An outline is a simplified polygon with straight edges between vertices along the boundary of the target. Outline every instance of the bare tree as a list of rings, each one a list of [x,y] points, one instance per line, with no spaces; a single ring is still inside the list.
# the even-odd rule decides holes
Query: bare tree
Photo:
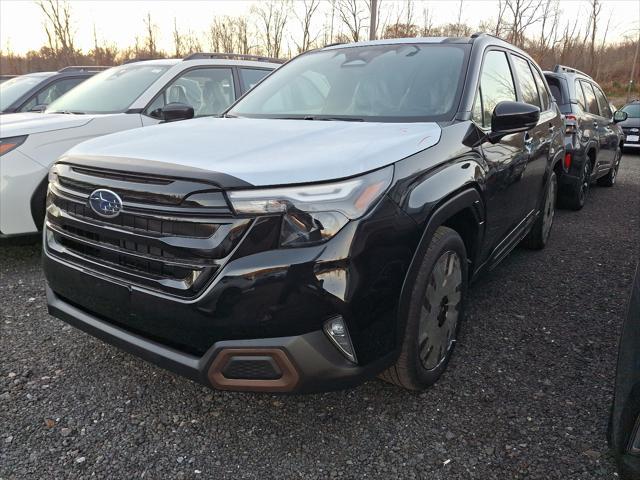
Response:
[[[519,47],[524,47],[526,31],[530,26],[538,22],[542,18],[538,12],[538,8],[540,4],[540,0],[506,0],[506,8],[511,12],[512,22],[510,26],[509,41]]]
[[[356,42],[360,40],[363,26],[366,19],[366,6],[359,0],[338,0],[336,4],[337,12],[340,19],[346,28],[352,41]]]
[[[177,21],[174,16],[174,22],[173,35],[175,55],[176,58],[181,58],[184,54],[184,44],[182,36],[178,30],[177,25]]]
[[[540,63],[544,61],[546,54],[550,47],[555,43],[556,39],[560,13],[557,0],[546,0],[543,8],[541,30],[539,40],[537,45],[538,55],[537,61]]]
[[[257,17],[257,28],[267,55],[273,57],[279,57],[282,51],[282,41],[289,14],[290,4],[288,0],[269,0],[253,5],[251,12]]]
[[[157,47],[157,26],[153,22],[149,11],[144,21],[146,33],[146,36],[144,41],[146,52],[151,58],[158,56]]]
[[[44,26],[49,48],[58,57],[62,57],[67,64],[73,63],[76,55],[76,50],[74,44],[74,33],[72,29],[71,11],[69,4],[65,1],[61,2],[58,0],[41,0],[38,4],[45,17]]]
[[[306,51],[314,44],[319,36],[319,32],[312,36],[311,31],[311,24],[313,16],[320,5],[320,0],[303,0],[302,3],[304,7],[304,11],[303,15],[296,14],[296,16],[299,21],[302,28],[302,39],[301,43],[295,43],[299,53]]]
[[[595,73],[596,57],[596,37],[598,25],[598,21],[600,16],[602,5],[599,0],[590,0],[590,22],[591,26],[590,39],[589,51],[590,65],[590,73]]]

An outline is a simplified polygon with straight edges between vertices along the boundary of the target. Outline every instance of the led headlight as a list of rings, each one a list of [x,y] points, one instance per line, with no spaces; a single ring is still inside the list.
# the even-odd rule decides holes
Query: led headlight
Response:
[[[390,185],[394,168],[390,166],[361,176],[333,183],[306,185],[301,186],[253,190],[231,191],[228,195],[234,209],[239,214],[267,215],[272,214],[283,214],[280,241],[281,246],[300,246],[323,242],[334,236],[348,221],[362,217],[377,201]]]
[[[10,137],[0,139],[0,156],[1,156],[7,153],[21,145],[27,139],[27,134],[22,136]]]

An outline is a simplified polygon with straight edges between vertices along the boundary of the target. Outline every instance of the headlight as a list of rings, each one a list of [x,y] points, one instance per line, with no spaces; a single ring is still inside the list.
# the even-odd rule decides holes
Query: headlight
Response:
[[[323,242],[334,236],[348,221],[362,217],[383,194],[390,185],[394,168],[390,166],[364,175],[339,182],[257,190],[231,191],[228,196],[236,213],[257,215],[276,214],[284,214],[281,227],[280,246],[303,246]]]
[[[27,135],[22,136],[10,137],[0,139],[0,156],[1,156],[11,151],[16,148],[23,143],[27,139]]]

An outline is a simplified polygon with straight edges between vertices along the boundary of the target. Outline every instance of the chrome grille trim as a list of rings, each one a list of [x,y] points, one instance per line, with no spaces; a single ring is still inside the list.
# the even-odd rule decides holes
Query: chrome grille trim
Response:
[[[115,280],[147,289],[186,298],[193,298],[205,288],[226,263],[233,253],[252,223],[251,219],[234,218],[222,192],[217,193],[226,201],[224,208],[215,202],[213,207],[194,207],[183,201],[195,192],[210,191],[211,185],[181,179],[178,188],[169,180],[145,182],[141,174],[111,178],[113,174],[96,175],[90,183],[85,177],[83,189],[92,190],[100,188],[111,189],[120,195],[121,191],[110,183],[121,185],[131,179],[124,192],[135,191],[145,202],[130,199],[124,201],[120,214],[112,219],[105,219],[95,214],[88,204],[90,192],[74,190],[64,175],[89,177],[87,170],[68,166],[64,169],[57,169],[47,195],[46,235],[47,253],[69,263],[109,276]],[[163,203],[152,203],[153,198],[162,198]],[[171,203],[162,196],[172,197]],[[186,184],[195,191],[185,189]]]

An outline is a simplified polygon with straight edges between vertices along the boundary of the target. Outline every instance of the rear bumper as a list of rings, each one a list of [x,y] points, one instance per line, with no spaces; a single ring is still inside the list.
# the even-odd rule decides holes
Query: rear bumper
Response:
[[[47,297],[49,313],[73,326],[121,349],[138,356],[147,361],[207,386],[224,390],[308,393],[335,390],[352,387],[375,375],[391,363],[390,356],[384,357],[363,367],[352,364],[339,353],[321,330],[301,335],[275,338],[218,341],[201,357],[189,355],[130,332],[98,318],[64,300],[47,286]],[[240,378],[236,375],[229,375],[230,362],[244,361],[275,364],[275,374],[264,378]]]

